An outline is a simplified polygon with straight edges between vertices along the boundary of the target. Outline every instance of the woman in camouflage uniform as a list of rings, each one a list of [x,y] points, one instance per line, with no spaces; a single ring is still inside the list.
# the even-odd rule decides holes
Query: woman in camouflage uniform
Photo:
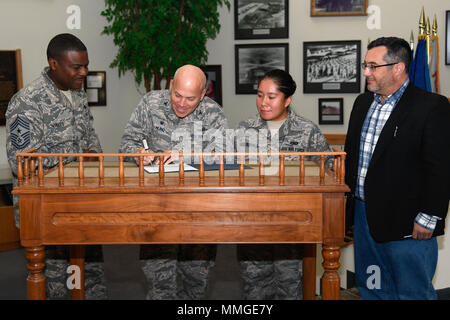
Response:
[[[290,74],[282,70],[272,70],[265,74],[259,83],[256,100],[257,109],[259,114],[255,117],[239,124],[238,130],[270,130],[272,136],[270,140],[273,145],[277,136],[280,152],[302,152],[331,151],[327,142],[316,124],[298,115],[289,107],[296,89],[296,85]],[[301,244],[275,244],[259,245],[237,245],[237,252],[241,274],[244,284],[244,299],[301,299],[302,295],[301,286]],[[327,166],[331,168],[331,159],[327,159]],[[245,140],[246,148],[251,147],[249,142]]]

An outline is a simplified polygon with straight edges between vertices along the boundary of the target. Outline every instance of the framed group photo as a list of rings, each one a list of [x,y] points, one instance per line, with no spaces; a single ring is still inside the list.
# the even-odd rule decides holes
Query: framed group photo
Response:
[[[367,15],[368,0],[310,0],[311,4],[310,15],[313,16],[363,16]]]
[[[222,80],[221,65],[206,65],[201,67],[206,76],[207,81],[206,88],[206,96],[207,96],[217,102],[222,107]]]
[[[445,58],[446,64],[446,65],[450,65],[450,11],[446,11],[446,46],[445,52],[446,60]]]
[[[235,45],[235,74],[236,94],[255,94],[257,91],[258,82],[266,72],[275,69],[281,69],[289,72],[289,45],[286,43],[281,43],[277,44],[249,44]]]
[[[303,87],[304,93],[359,93],[360,89],[361,67],[360,69],[361,51],[361,40],[352,40],[350,41],[335,41],[303,42]]]
[[[288,19],[289,13],[288,0],[234,0],[234,13],[235,35],[235,39],[259,39],[288,38],[288,28],[289,24]]]
[[[318,107],[319,111],[319,124],[343,124],[343,98],[320,98]]]

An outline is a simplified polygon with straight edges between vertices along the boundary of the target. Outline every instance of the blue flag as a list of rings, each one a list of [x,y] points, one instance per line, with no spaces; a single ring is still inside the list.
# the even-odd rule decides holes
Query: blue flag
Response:
[[[432,92],[427,59],[427,53],[425,40],[419,39],[414,59],[411,63],[409,74],[410,81],[415,85],[429,92]]]

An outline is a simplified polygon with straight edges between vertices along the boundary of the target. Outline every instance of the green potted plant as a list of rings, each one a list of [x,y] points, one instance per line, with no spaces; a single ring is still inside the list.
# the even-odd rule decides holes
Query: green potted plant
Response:
[[[177,68],[185,64],[202,65],[206,63],[208,55],[206,48],[207,39],[214,39],[220,29],[218,7],[225,4],[230,9],[230,0],[105,0],[105,9],[100,14],[106,18],[108,25],[104,27],[103,34],[114,36],[114,42],[119,48],[117,55],[110,65],[111,68],[118,67],[119,77],[127,71],[132,71],[139,85],[143,79],[147,93],[152,89],[152,81],[154,90],[161,89],[161,81],[166,78],[166,88],[168,88],[171,77]]]

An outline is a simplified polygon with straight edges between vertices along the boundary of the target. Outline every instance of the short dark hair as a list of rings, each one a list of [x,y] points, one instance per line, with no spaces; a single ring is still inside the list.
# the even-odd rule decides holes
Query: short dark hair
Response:
[[[405,72],[408,73],[410,65],[412,58],[412,54],[410,46],[407,41],[401,38],[395,37],[382,37],[373,41],[368,44],[367,49],[369,50],[376,47],[383,46],[387,47],[387,54],[383,58],[387,63],[402,62],[405,64]]]
[[[287,72],[283,70],[279,69],[275,69],[268,72],[260,79],[259,84],[262,80],[266,79],[270,79],[274,81],[274,82],[277,86],[279,91],[280,91],[285,95],[285,99],[291,96],[295,93],[296,89],[296,84],[291,75]]]
[[[51,39],[48,45],[47,50],[47,59],[51,58],[58,59],[64,52],[69,51],[87,51],[86,47],[80,39],[73,35],[68,33],[63,33],[57,35]]]

